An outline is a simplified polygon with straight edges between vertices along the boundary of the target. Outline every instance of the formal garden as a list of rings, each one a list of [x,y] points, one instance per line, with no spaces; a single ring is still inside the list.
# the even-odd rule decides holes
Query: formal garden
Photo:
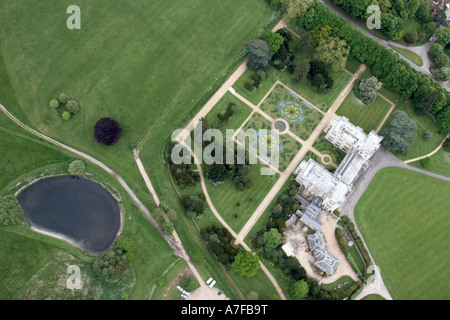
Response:
[[[318,111],[307,101],[301,98],[295,93],[294,93],[282,85],[278,84],[272,91],[265,101],[261,104],[260,109],[274,119],[277,118],[281,118],[286,120],[289,126],[289,130],[298,136],[302,140],[306,141],[314,129],[316,127],[323,117],[322,113]]]

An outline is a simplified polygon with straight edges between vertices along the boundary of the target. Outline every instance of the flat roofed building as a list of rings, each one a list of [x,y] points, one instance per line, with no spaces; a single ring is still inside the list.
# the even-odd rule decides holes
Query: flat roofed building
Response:
[[[307,161],[303,161],[295,171],[296,176],[295,180],[306,190],[315,196],[319,196],[322,200],[321,207],[326,210],[333,211],[345,201],[346,197],[351,190],[351,188],[344,183],[335,178],[332,173],[331,173],[312,159]]]
[[[357,149],[361,156],[367,160],[375,154],[375,152],[379,149],[382,138],[373,131],[371,131],[368,135],[364,133],[363,129],[350,123],[348,118],[341,116],[341,117],[333,119],[324,130],[325,134],[325,139],[337,148],[347,153],[353,148]]]

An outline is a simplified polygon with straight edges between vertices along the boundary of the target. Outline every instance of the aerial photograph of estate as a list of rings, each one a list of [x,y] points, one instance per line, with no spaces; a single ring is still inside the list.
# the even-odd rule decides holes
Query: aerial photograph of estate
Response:
[[[133,300],[172,301],[174,314],[212,317],[234,315],[268,315],[275,300],[298,301],[294,306],[313,300],[450,300],[450,278],[447,274],[450,255],[450,0],[0,0],[0,300]],[[279,312],[284,302],[275,302]]]

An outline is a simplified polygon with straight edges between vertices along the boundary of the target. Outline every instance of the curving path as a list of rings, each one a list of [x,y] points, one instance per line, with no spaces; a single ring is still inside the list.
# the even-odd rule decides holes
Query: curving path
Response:
[[[2,112],[15,123],[27,131],[40,138],[72,153],[98,166],[111,175],[124,188],[138,208],[140,209],[156,229],[159,233],[174,250],[176,254],[186,260],[188,257],[181,243],[173,240],[163,231],[161,227],[153,217],[150,212],[139,199],[123,179],[123,178],[103,163],[89,155],[66,145],[42,134],[22,123],[16,118],[0,103],[0,111]]]
[[[441,143],[435,150],[428,154],[423,156],[412,159],[411,159],[404,161],[405,163],[406,164],[420,160],[431,156],[438,152],[443,146],[443,145],[447,138],[450,138],[450,134],[448,134],[443,140]]]

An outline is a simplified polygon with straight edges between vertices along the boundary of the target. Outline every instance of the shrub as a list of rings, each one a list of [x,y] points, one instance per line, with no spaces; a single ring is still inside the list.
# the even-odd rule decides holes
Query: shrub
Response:
[[[252,91],[254,87],[253,87],[252,83],[248,82],[247,81],[244,85],[245,89],[249,90],[247,91]]]
[[[423,138],[425,140],[429,140],[432,136],[432,132],[429,130],[428,130],[424,133]]]
[[[449,152],[450,152],[450,138],[447,138],[444,143],[443,146],[444,151]]]
[[[427,157],[423,159],[422,158],[421,163],[422,167],[427,168],[432,166],[432,159],[431,157]]]
[[[54,99],[52,100],[51,100],[49,104],[52,109],[53,107],[53,109],[58,107],[59,105],[59,101]]]
[[[66,110],[71,113],[73,114],[77,113],[79,109],[79,105],[77,101],[73,100],[68,100],[66,104]]]
[[[169,234],[171,234],[173,232],[174,228],[174,224],[171,222],[167,222],[163,224],[162,227],[164,231],[165,232]]]
[[[61,93],[58,98],[59,102],[63,103],[63,104],[67,102],[69,100],[69,96],[67,94],[63,93]]]
[[[62,114],[62,119],[66,121],[68,121],[71,117],[71,116],[70,112],[66,111],[65,110]]]
[[[409,31],[411,32],[406,33],[404,37],[406,42],[411,44],[415,44],[419,39],[419,37],[416,31],[415,30],[413,31]]]
[[[8,195],[0,198],[0,224],[5,225],[20,224],[24,222],[24,213],[21,205],[16,198],[12,195]]]
[[[85,170],[85,164],[80,160],[74,160],[69,166],[68,172],[72,175],[77,176],[81,176],[84,174]]]

